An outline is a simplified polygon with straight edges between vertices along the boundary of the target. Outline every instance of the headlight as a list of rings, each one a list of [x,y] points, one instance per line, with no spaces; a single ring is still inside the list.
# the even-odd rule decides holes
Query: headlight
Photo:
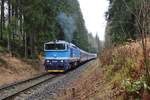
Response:
[[[48,63],[51,61],[47,60],[45,61]]]
[[[62,63],[63,63],[63,60],[59,61]]]

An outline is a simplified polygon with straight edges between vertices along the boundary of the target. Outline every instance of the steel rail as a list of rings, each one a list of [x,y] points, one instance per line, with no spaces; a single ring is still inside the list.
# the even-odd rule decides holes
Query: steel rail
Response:
[[[2,86],[0,88],[0,100],[5,100],[13,98],[15,96],[20,93],[32,88],[41,84],[58,76],[54,75],[56,76],[49,76],[49,73],[43,73],[41,74],[36,76],[29,79],[28,79],[21,81],[13,83],[8,85]],[[95,59],[91,59],[89,60],[88,60],[84,62],[83,62],[77,66],[79,67],[84,65],[92,60],[93,60]]]
[[[43,83],[44,82],[45,82],[57,76],[49,76],[49,73],[45,73],[43,74],[42,74],[32,78],[18,82],[8,85],[4,86],[0,88],[0,100],[2,100],[10,98],[15,95],[26,90],[38,85]]]
[[[37,78],[41,76],[48,74],[46,73],[40,73],[42,74],[35,75],[32,77],[28,79],[17,81],[13,83],[7,84],[0,86],[0,91],[3,89],[5,89],[18,84],[24,83],[24,82],[32,80],[32,79]]]

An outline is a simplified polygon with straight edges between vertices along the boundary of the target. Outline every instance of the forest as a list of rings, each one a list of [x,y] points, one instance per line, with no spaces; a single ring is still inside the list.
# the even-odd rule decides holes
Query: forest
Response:
[[[106,46],[114,46],[114,44],[122,44],[131,40],[134,40],[141,39],[143,35],[141,35],[141,33],[144,34],[144,33],[147,34],[150,32],[150,7],[150,1],[148,0],[109,0],[110,3],[108,12],[106,12],[105,17],[106,15],[106,20],[108,21],[106,29],[106,36],[105,34],[106,42]]]
[[[98,36],[94,37],[87,31],[80,8],[79,4],[77,0],[0,0],[0,47],[4,49],[9,52],[12,56],[18,56],[28,58],[36,58],[39,53],[43,51],[43,44],[46,42],[54,40],[65,40],[73,43],[79,47],[86,51],[93,52],[98,52],[98,48],[100,48],[101,41],[99,40]]]
[[[107,22],[106,32],[105,37],[105,47],[107,51],[103,52],[103,56],[100,58],[102,63],[102,65],[107,67],[107,71],[108,77],[112,80],[118,81],[118,88],[120,85],[120,91],[123,90],[124,94],[120,93],[116,94],[119,98],[120,94],[124,95],[122,99],[120,100],[149,100],[150,98],[149,93],[150,95],[150,61],[149,57],[150,53],[150,0],[109,0],[109,8],[105,15]],[[121,99],[116,99],[119,100]]]
[[[40,59],[37,60],[38,54],[43,53],[43,44],[46,42],[56,40],[63,40],[71,42],[80,48],[86,51],[90,52],[97,53],[97,58],[87,65],[84,71],[81,71],[81,77],[73,84],[74,86],[69,89],[62,89],[64,98],[67,97],[67,92],[72,99],[83,98],[82,100],[92,99],[117,100],[150,100],[150,0],[105,0],[109,2],[108,11],[104,13],[107,23],[105,33],[105,41],[99,40],[99,33],[94,37],[86,28],[85,24],[78,0],[0,0],[0,56],[2,56],[0,59],[0,72],[6,72],[10,75],[4,74],[5,77],[12,77],[12,79],[17,79],[11,76],[13,72],[18,73],[20,72],[19,76],[29,75],[21,73],[28,71],[30,76],[34,71],[29,70],[34,69],[35,65],[27,66],[30,61],[26,61],[27,64],[24,63],[24,59],[36,61],[37,67],[40,68],[39,66]],[[18,59],[19,58],[17,65],[14,59]],[[62,100],[63,96],[58,95]],[[77,74],[68,76],[77,76],[78,72]],[[1,76],[4,82],[3,75],[0,75]],[[24,58],[22,59],[20,64],[20,58]],[[7,55],[10,53],[11,57]],[[17,71],[19,67],[21,70]],[[12,61],[14,65],[11,63]],[[43,63],[41,66],[43,67]],[[6,70],[10,69],[10,71]],[[40,72],[39,70],[36,72]]]

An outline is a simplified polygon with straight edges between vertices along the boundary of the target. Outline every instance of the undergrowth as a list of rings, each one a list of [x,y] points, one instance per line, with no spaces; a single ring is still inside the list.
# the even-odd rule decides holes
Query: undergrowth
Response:
[[[0,53],[6,52],[5,51],[5,49],[4,48],[0,46]]]
[[[143,92],[145,90],[150,90],[150,89],[145,80],[144,73],[144,62],[142,53],[142,49],[138,43],[132,43],[132,44],[110,49],[104,50],[103,55],[100,56],[100,61],[102,65],[102,67],[106,67],[107,68],[106,72],[106,76],[107,80],[113,81],[117,81],[116,80],[120,82],[120,86],[117,86],[124,90],[124,94],[125,99],[138,99],[142,98]],[[148,48],[148,51],[150,51],[150,48]]]
[[[5,62],[4,60],[0,58],[0,65],[5,64],[6,64],[6,60]]]

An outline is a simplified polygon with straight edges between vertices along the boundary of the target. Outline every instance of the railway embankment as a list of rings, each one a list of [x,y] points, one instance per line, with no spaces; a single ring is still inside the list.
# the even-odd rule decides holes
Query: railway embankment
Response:
[[[135,99],[150,100],[149,95],[147,91],[149,88],[147,84],[145,83],[144,70],[144,64],[141,45],[139,43],[135,42],[127,45],[116,47],[108,50],[108,49],[103,51],[102,55],[97,59],[90,62],[76,69],[44,83],[21,94],[17,95],[15,99],[18,98],[18,100],[20,100],[20,98],[37,100],[90,100],[131,100]],[[148,42],[147,55],[150,56],[150,42]],[[149,57],[148,60],[150,60]]]
[[[44,72],[44,69],[41,62],[40,64],[40,61],[30,60],[26,60],[22,58],[12,57],[7,53],[3,52],[4,53],[0,53],[0,86],[16,82],[17,81],[18,81],[30,78],[31,77]]]
[[[97,62],[93,62],[93,64],[82,72],[78,79],[74,80],[67,88],[66,87],[62,93],[60,93],[59,99],[62,100],[133,100],[135,99],[150,100],[150,96],[148,93],[149,87],[145,81],[144,70],[144,61],[142,53],[142,48],[139,42],[134,42],[126,45],[113,48],[108,50],[104,50],[103,54],[98,58],[100,59],[95,61]],[[149,56],[150,54],[150,42],[148,42],[147,55]],[[147,59],[150,60],[149,58]]]
[[[64,93],[66,91],[65,89],[71,84],[72,84],[73,81],[79,78],[82,73],[83,72],[90,67],[92,67],[93,62],[95,62],[95,60],[93,60],[89,62],[85,64],[84,64],[79,67],[64,74],[49,74],[49,77],[53,76],[57,76],[54,78],[50,79],[39,85],[25,91],[16,95],[14,99],[12,100],[22,100],[20,99],[27,100],[59,100],[58,96],[59,98],[63,92]]]

